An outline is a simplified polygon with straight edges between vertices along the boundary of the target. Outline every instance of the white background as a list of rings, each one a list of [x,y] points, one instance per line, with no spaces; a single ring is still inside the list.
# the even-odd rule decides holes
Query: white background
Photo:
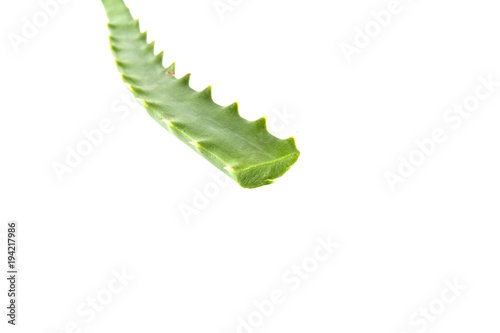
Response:
[[[340,48],[343,42],[352,44],[357,32],[374,19],[369,12],[386,9],[390,1],[344,0],[333,1],[253,0],[235,1],[221,19],[210,0],[126,1],[158,50],[166,49],[165,66],[176,60],[178,77],[192,72],[192,87],[199,90],[214,82],[214,101],[225,106],[239,99],[241,114],[249,120],[286,111],[292,116],[271,131],[279,137],[295,136],[302,156],[286,175],[272,185],[250,191],[232,182],[220,189],[189,221],[180,214],[180,207],[192,206],[197,192],[214,185],[210,174],[215,168],[155,123],[141,107],[131,103],[128,117],[121,119],[115,109],[128,95],[114,65],[108,45],[105,13],[99,1],[66,1],[39,31],[16,48],[10,41],[13,35],[22,36],[23,26],[42,10],[38,0],[4,1],[0,4],[0,94],[0,220],[3,233],[8,220],[19,221],[19,325],[14,329],[6,324],[6,280],[0,284],[1,332],[177,332],[232,333],[238,330],[238,317],[246,318],[256,310],[254,302],[267,299],[274,288],[288,293],[285,302],[251,332],[496,332],[500,329],[499,210],[500,86],[455,130],[442,118],[448,108],[474,94],[481,75],[500,81],[500,23],[497,3],[490,0],[458,1],[401,0],[401,10],[349,63]],[[407,158],[417,148],[414,141],[430,138],[434,128],[443,128],[449,137],[393,192],[384,177],[385,172],[397,173],[399,155]],[[96,129],[106,117],[113,122],[113,131],[60,182],[53,169],[53,162],[65,163],[67,146],[74,148],[85,138],[81,131]],[[317,244],[316,237],[336,239],[342,245],[292,293],[283,276],[293,266],[311,258]],[[104,295],[116,269],[134,277],[89,323],[76,312],[91,296]],[[467,287],[425,326],[409,323],[415,312],[432,304],[438,310],[449,279]],[[5,267],[5,241],[2,237],[1,267]]]

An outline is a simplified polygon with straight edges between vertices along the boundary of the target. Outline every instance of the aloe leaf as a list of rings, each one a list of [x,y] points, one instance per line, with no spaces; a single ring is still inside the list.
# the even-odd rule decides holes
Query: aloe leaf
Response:
[[[124,82],[153,119],[187,145],[245,188],[253,188],[273,183],[273,179],[280,177],[296,162],[300,154],[296,146],[294,138],[280,139],[270,134],[267,129],[265,117],[250,122],[239,115],[237,103],[224,107],[215,103],[212,99],[210,86],[202,91],[195,91],[189,85],[189,75],[179,78],[175,78],[175,63],[165,69],[162,63],[164,53],[154,54],[154,42],[147,44],[147,32],[141,32],[138,20],[134,20],[123,0],[102,0],[109,21],[110,45],[116,64]]]

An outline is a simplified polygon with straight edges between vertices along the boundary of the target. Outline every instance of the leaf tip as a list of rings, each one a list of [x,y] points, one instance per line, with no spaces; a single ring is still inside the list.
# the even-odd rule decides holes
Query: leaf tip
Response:
[[[239,101],[237,101],[233,103],[226,107],[226,111],[227,109],[229,113],[232,113],[236,115],[239,115]]]
[[[140,98],[137,98],[137,101],[142,105],[145,107],[148,107],[149,106],[148,101],[147,103],[144,99]]]
[[[211,100],[212,100],[212,92],[213,86],[211,83],[210,85],[200,92],[200,94],[201,94],[205,97]]]
[[[189,141],[189,145],[190,144],[195,147],[197,148],[201,148],[201,144],[200,146],[199,142],[195,141]]]
[[[162,120],[167,126],[172,127],[173,125],[174,124],[170,121],[166,119],[162,119]]]
[[[187,74],[180,79],[178,80],[182,83],[186,85],[189,85],[191,74],[189,73]]]
[[[147,42],[147,31],[145,31],[141,33],[140,32],[139,39],[140,40],[144,42]]]
[[[128,83],[124,82],[126,83],[124,83],[126,87],[129,91],[134,92],[134,88]],[[123,77],[122,78],[123,80]]]
[[[175,70],[176,64],[174,61],[171,65],[166,68],[166,74],[169,75],[176,77],[175,76]]]
[[[267,116],[264,116],[254,121],[253,124],[258,128],[266,129],[267,131]]]
[[[295,146],[296,146],[296,141],[295,137],[292,136],[292,137],[287,138],[286,141],[291,144]]]

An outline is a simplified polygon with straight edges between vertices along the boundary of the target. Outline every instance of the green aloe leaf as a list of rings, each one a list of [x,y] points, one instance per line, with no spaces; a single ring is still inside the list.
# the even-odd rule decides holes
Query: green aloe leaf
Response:
[[[202,91],[196,91],[189,87],[189,75],[179,78],[175,78],[175,63],[166,68],[162,65],[163,53],[154,54],[154,42],[148,44],[146,31],[141,33],[138,20],[134,20],[129,10],[122,0],[102,0],[109,20],[110,44],[119,72],[127,86],[152,117],[162,126],[245,188],[253,188],[273,183],[272,180],[281,176],[296,162],[300,154],[297,148],[293,137],[283,140],[271,135],[267,130],[265,117],[250,122],[239,115],[237,102],[224,108],[212,101],[211,86]]]

